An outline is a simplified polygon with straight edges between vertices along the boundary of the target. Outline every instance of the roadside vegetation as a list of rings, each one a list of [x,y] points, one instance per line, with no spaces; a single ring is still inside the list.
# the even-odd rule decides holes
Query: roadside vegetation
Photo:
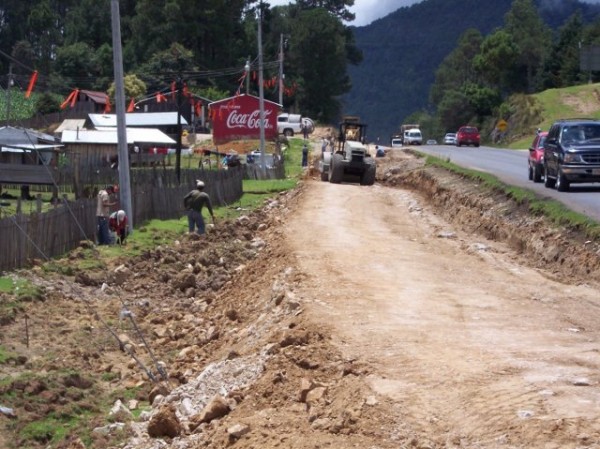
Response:
[[[458,174],[466,178],[477,182],[481,188],[496,192],[501,192],[521,206],[526,207],[533,216],[542,216],[548,219],[554,224],[583,232],[590,239],[600,239],[600,223],[582,214],[572,211],[558,201],[550,199],[541,198],[533,191],[504,183],[493,175],[459,166],[446,159],[446,160],[420,153],[426,159],[426,165],[440,167]]]

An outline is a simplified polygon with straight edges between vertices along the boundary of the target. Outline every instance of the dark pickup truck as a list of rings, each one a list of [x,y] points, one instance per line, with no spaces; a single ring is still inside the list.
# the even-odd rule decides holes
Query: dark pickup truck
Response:
[[[600,182],[600,120],[590,119],[563,119],[555,122],[550,129],[544,145],[544,168],[545,186],[549,188],[555,187],[559,191],[568,191],[572,183],[591,183]]]

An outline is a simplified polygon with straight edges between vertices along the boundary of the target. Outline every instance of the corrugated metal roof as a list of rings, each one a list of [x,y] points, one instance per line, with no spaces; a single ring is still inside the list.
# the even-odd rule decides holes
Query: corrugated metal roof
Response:
[[[149,112],[145,113],[127,113],[125,119],[127,126],[141,126],[145,127],[158,126],[170,126],[177,125],[177,112]],[[89,118],[94,127],[117,127],[117,121],[116,114],[89,114]],[[182,115],[181,120],[181,125],[187,125],[188,123]]]
[[[85,119],[65,119],[54,132],[56,133],[60,133],[66,130],[71,130],[84,129],[85,123]]]
[[[54,136],[46,134],[30,129],[11,127],[13,126],[5,126],[0,128],[0,144],[12,145],[15,144],[29,144],[33,143],[35,144],[41,141],[48,143],[57,142]]]
[[[100,104],[105,105],[107,101],[108,97],[106,93],[104,92],[96,91],[84,90],[80,90],[80,92],[85,94],[86,95],[93,101],[98,104]]]
[[[78,143],[101,144],[112,144],[116,145],[118,143],[117,130],[113,128],[109,130],[81,130],[77,131],[71,130],[65,130],[62,134],[62,143]],[[140,143],[163,144],[174,144],[177,142],[161,131],[154,128],[126,128],[127,144]]]
[[[4,146],[0,147],[0,152],[15,153],[37,151],[53,151],[56,149],[63,147],[63,145],[20,145],[18,146]]]

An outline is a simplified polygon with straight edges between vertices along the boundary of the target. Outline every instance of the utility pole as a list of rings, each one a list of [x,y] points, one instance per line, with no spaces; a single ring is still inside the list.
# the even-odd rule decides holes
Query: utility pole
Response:
[[[284,78],[283,69],[284,50],[283,48],[284,38],[283,34],[280,34],[279,58],[279,104],[283,106],[283,93],[284,81],[283,76]]]
[[[7,82],[6,103],[6,127],[10,126],[11,103],[11,89],[13,85],[13,77],[12,68],[13,68],[12,63],[9,63],[9,70]]]
[[[182,184],[181,183],[181,160],[182,138],[181,111],[181,104],[183,84],[181,76],[178,76],[176,83],[177,123],[177,134],[178,132],[176,143],[176,174],[178,185]]]
[[[249,56],[248,58],[245,65],[246,79],[246,92],[247,96],[249,93],[250,69],[250,67],[251,69],[249,60],[250,58]]]
[[[112,37],[114,65],[115,91],[115,103],[117,119],[118,154],[119,188],[119,193],[121,201],[121,205],[125,212],[128,218],[128,222],[129,232],[132,232],[134,219],[132,207],[131,194],[129,157],[127,143],[127,138],[125,112],[125,99],[123,73],[123,66],[122,47],[120,27],[120,21],[119,0],[111,0],[111,11]]]
[[[261,166],[264,176],[266,173],[265,144],[265,122],[264,99],[263,72],[263,63],[262,40],[262,0],[259,5],[258,30],[258,48],[259,70],[259,91],[260,135],[260,150]]]

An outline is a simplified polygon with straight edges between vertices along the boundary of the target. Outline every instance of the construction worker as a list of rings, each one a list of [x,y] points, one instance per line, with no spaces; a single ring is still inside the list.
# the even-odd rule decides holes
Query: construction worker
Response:
[[[116,234],[116,242],[123,245],[128,234],[127,219],[126,214],[124,210],[120,210],[112,213],[109,217],[109,229]]]
[[[202,213],[203,206],[206,206],[212,218],[213,224],[215,220],[211,202],[209,195],[203,191],[205,186],[204,182],[200,180],[196,180],[196,188],[190,191],[184,198],[184,205],[188,218],[188,225],[189,233],[193,233],[195,229],[197,233],[201,235],[205,233],[205,225]]]
[[[115,193],[115,187],[111,185],[105,187],[105,189],[100,190],[97,197],[97,209],[96,213],[97,223],[97,237],[99,245],[109,245],[111,242],[108,223],[110,212],[110,208],[116,204],[116,202],[111,200],[111,195]]]

